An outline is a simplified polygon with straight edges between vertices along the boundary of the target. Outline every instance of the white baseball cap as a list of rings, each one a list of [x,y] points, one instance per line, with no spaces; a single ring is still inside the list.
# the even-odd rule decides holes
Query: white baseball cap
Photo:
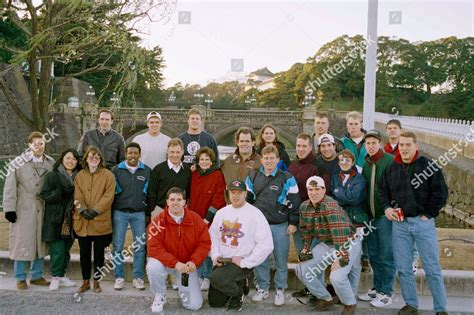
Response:
[[[151,118],[155,117],[156,118],[160,119],[161,122],[161,119],[162,121],[161,116],[158,112],[154,111],[150,112],[147,116],[147,121]]]
[[[320,187],[327,188],[325,187],[325,183],[324,181],[321,177],[317,176],[312,176],[308,178],[306,182],[306,187],[314,187],[309,183],[316,182],[318,187]]]
[[[318,145],[319,145],[325,142],[330,142],[334,144],[335,144],[335,140],[334,137],[330,134],[325,134],[321,135],[318,139]]]

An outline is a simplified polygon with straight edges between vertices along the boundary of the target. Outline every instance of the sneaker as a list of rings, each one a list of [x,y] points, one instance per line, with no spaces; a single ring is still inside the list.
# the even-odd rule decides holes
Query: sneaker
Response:
[[[377,294],[375,288],[371,288],[373,289],[368,290],[368,292],[363,294],[359,294],[358,297],[360,300],[365,301],[371,301],[375,299]]]
[[[436,315],[448,315],[448,312],[444,311],[439,311],[441,312],[436,312]]]
[[[380,308],[380,307],[384,307],[388,306],[392,304],[392,297],[389,295],[382,293],[377,293],[376,298],[369,303],[372,305],[372,306]]]
[[[292,293],[292,297],[306,297],[311,294],[309,290],[306,288],[303,289]]]
[[[250,290],[250,288],[248,278],[246,278],[244,279],[243,288],[243,292],[246,297],[249,294]]]
[[[164,305],[166,302],[166,295],[162,294],[155,294],[155,297],[152,305],[151,308],[152,313],[161,313],[163,310]]]
[[[227,309],[230,310],[242,311],[242,306],[245,299],[245,295],[243,294],[240,296],[235,296],[230,298],[229,301]]]
[[[208,291],[210,286],[210,280],[208,278],[204,278],[203,280],[202,278],[201,286],[201,290],[204,291]]]
[[[144,290],[145,288],[144,280],[140,278],[135,278],[137,279],[133,279],[132,286],[137,289],[140,290]]]
[[[318,312],[321,312],[329,310],[334,304],[334,302],[332,299],[328,301],[327,300],[319,299],[318,299],[315,304],[312,308],[312,310],[314,310]]]
[[[258,289],[256,293],[252,298],[252,301],[256,302],[260,302],[264,300],[269,298],[269,291],[267,290],[262,289]]]
[[[58,290],[59,289],[60,281],[59,277],[52,277],[49,287],[49,290],[54,291]]]
[[[117,290],[122,290],[124,287],[124,280],[125,282],[124,278],[118,278],[115,280],[114,289]]]
[[[417,261],[414,261],[413,264],[413,271],[414,275],[416,275],[418,271],[418,265]]]
[[[284,290],[282,289],[278,289],[277,287],[274,299],[274,304],[277,306],[281,306],[285,304],[285,297]]]
[[[65,277],[59,277],[59,285],[65,287],[72,287],[76,286],[76,283],[70,280],[68,277],[64,276]]]
[[[108,247],[105,247],[104,252],[104,259],[108,261],[112,261],[113,260],[113,256],[111,251],[110,246],[106,246]]]
[[[405,305],[402,309],[399,310],[397,314],[400,315],[416,315],[418,314],[418,310],[415,308],[409,305]]]

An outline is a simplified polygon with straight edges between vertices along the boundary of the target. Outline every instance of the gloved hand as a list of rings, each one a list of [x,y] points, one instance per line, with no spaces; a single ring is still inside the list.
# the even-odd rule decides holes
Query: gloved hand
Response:
[[[100,211],[94,208],[89,210],[88,211],[89,214],[92,220],[94,218],[101,213],[100,212]]]
[[[5,216],[6,220],[7,220],[11,223],[15,223],[17,220],[17,216],[16,212],[12,212],[14,211],[10,212],[5,212]]]
[[[86,208],[79,208],[78,212],[80,212],[78,213],[86,219],[86,220],[90,220],[91,219],[89,214],[89,210]]]

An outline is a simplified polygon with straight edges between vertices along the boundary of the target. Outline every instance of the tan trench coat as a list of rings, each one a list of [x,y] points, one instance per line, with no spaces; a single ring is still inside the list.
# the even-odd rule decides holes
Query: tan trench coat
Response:
[[[5,181],[3,199],[4,212],[16,212],[17,216],[17,221],[10,224],[9,247],[9,256],[11,260],[27,261],[31,261],[38,258],[42,258],[47,255],[47,244],[41,239],[44,209],[44,201],[38,196],[44,181],[45,175],[52,170],[55,162],[52,157],[45,155],[42,165],[35,170],[31,159],[26,161],[22,158],[16,157],[15,162],[21,160],[25,163],[18,167],[18,163],[15,163],[17,167],[15,171],[11,172]]]

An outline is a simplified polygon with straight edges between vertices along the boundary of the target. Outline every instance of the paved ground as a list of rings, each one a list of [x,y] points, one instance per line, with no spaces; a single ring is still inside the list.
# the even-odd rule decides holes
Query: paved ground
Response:
[[[154,297],[149,290],[139,291],[132,289],[130,284],[122,291],[114,291],[112,287],[113,282],[102,282],[103,293],[98,294],[89,292],[80,295],[75,293],[76,288],[62,288],[56,292],[50,292],[47,287],[39,287],[31,286],[27,291],[16,291],[15,286],[15,279],[8,277],[0,278],[0,314],[135,314],[150,314],[150,306]],[[248,298],[245,303],[242,314],[314,314],[315,312],[291,297],[291,292],[287,292],[287,304],[282,307],[277,307],[272,304],[273,292],[271,298],[263,303],[254,303]],[[187,311],[180,306],[177,291],[168,290],[168,301],[162,314],[225,314],[234,313],[223,309],[211,309],[205,301],[204,307],[198,312]],[[448,301],[450,314],[474,314],[474,298],[464,298],[450,297]],[[359,302],[357,314],[396,314],[397,310],[403,306],[403,302],[399,296],[389,309],[382,310],[373,308],[366,302]],[[433,314],[429,311],[433,305],[430,296],[423,296],[419,298],[421,314]],[[331,311],[320,314],[339,314],[343,307],[337,306]]]

